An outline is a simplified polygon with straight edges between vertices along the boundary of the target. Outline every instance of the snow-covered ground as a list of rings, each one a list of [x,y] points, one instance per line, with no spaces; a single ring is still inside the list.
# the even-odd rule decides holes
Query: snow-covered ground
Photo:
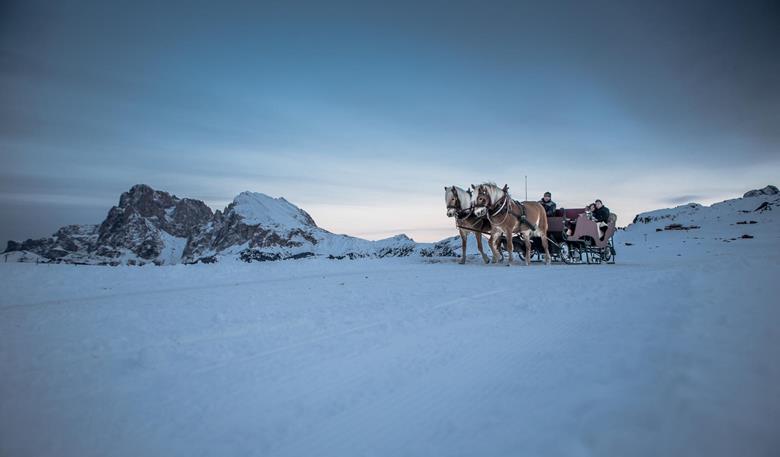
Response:
[[[348,260],[307,259],[279,262],[127,267],[0,263],[0,456],[425,456],[734,455],[773,456],[780,452],[780,313],[779,296],[780,234],[767,212],[746,214],[735,208],[716,213],[637,224],[616,236],[617,265],[485,266],[474,258],[463,267],[453,259],[399,258]],[[712,223],[687,231],[654,231],[673,222],[700,223],[712,215]]]

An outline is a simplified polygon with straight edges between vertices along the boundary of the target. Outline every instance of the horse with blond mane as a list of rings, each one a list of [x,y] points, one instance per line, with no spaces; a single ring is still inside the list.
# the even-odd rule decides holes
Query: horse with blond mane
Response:
[[[445,187],[445,200],[447,207],[447,217],[455,217],[457,227],[461,238],[462,246],[462,255],[459,263],[464,264],[466,260],[467,237],[471,231],[476,235],[478,249],[485,263],[489,263],[489,257],[483,252],[482,239],[483,233],[489,233],[490,225],[486,218],[476,217],[473,212],[472,193],[456,186]]]
[[[547,234],[548,226],[547,216],[544,208],[540,203],[531,201],[517,202],[510,197],[507,186],[500,188],[494,183],[487,182],[476,186],[472,185],[472,189],[476,196],[474,210],[475,217],[486,217],[491,226],[489,243],[493,256],[493,263],[498,263],[500,252],[498,245],[502,236],[506,239],[508,254],[508,265],[512,264],[513,250],[513,243],[512,238],[514,233],[521,233],[526,249],[525,261],[526,265],[530,265],[531,253],[531,236],[540,237],[545,254],[545,263],[549,265],[551,261],[548,246]]]

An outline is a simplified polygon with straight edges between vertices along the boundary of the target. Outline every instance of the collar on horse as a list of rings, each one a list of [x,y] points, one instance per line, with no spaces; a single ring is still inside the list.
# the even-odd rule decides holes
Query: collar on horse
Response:
[[[498,225],[502,225],[510,213],[518,219],[521,225],[524,224],[531,228],[534,231],[538,230],[535,224],[531,223],[527,220],[525,207],[522,203],[512,200],[508,192],[508,187],[506,184],[503,189],[504,195],[499,201],[501,204],[496,203],[493,207],[500,206],[496,209],[492,211],[490,207],[488,207],[487,217],[491,224]],[[494,224],[491,219],[499,215],[505,208],[506,212],[504,217],[499,224]],[[521,212],[517,213],[511,209],[512,203],[519,207],[520,211]]]

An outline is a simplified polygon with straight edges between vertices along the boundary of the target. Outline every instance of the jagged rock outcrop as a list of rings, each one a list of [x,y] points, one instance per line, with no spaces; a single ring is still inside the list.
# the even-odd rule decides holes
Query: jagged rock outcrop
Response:
[[[194,232],[213,218],[212,210],[200,200],[182,199],[162,191],[157,191],[146,185],[138,184],[120,196],[119,204],[111,208],[105,220],[99,225],[72,225],[61,228],[50,237],[36,240],[28,240],[21,243],[9,241],[6,252],[24,251],[33,253],[43,259],[56,262],[104,264],[141,264],[149,262],[160,264],[178,263],[187,241]]]
[[[753,197],[765,195],[777,195],[780,191],[776,186],[772,185],[768,185],[762,189],[757,189],[746,192],[743,196],[743,198]]]
[[[133,253],[142,260],[172,263],[170,259],[159,259],[168,244],[173,244],[176,237],[183,248],[188,238],[196,232],[200,226],[209,222],[213,216],[211,209],[201,201],[187,198],[181,199],[162,191],[157,191],[146,185],[140,184],[132,187],[129,191],[122,194],[118,206],[112,207],[103,223],[99,226],[96,254],[101,257],[118,258],[128,251]],[[169,254],[181,256],[181,250]]]
[[[33,253],[50,260],[69,259],[71,263],[84,263],[88,262],[89,253],[93,252],[97,243],[98,235],[98,225],[69,225],[61,228],[50,237],[35,240],[29,239],[23,242],[9,241],[5,252],[25,251]]]

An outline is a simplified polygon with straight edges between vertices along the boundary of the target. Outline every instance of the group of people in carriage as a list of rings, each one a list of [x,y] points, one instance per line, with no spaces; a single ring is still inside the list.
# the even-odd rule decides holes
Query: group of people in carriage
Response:
[[[601,199],[594,200],[596,201],[585,206],[586,210],[584,213],[587,218],[597,223],[601,234],[601,239],[603,239],[603,234],[606,232],[611,214],[609,209],[603,203]],[[539,202],[545,209],[546,214],[549,218],[561,215],[556,213],[557,205],[552,199],[550,191],[544,193],[543,197]],[[566,228],[568,237],[572,235],[576,227],[576,220],[572,220],[571,225]]]
[[[484,183],[465,190],[455,186],[445,187],[445,197],[447,205],[447,215],[454,218],[462,240],[461,264],[466,262],[466,240],[468,233],[473,232],[477,238],[477,246],[486,264],[490,261],[482,248],[482,235],[488,235],[494,263],[504,258],[502,247],[508,254],[508,261],[511,265],[515,241],[525,244],[525,252],[517,251],[526,264],[530,264],[532,254],[550,264],[552,255],[557,260],[567,263],[613,263],[615,254],[611,239],[615,230],[616,216],[598,199],[584,208],[572,209],[558,208],[550,192],[546,192],[540,200],[519,202],[511,198],[506,185],[502,188],[493,183]]]

